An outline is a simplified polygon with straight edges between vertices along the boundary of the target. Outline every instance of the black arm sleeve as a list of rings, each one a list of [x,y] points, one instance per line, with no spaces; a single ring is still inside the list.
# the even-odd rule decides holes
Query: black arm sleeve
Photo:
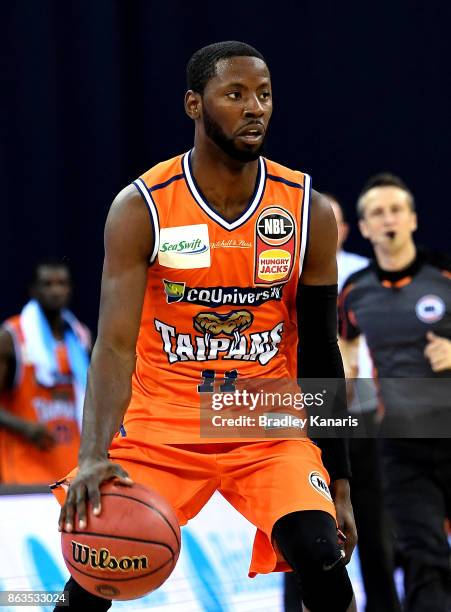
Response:
[[[297,306],[298,318],[299,347],[298,358],[298,378],[326,378],[343,379],[342,392],[337,395],[334,411],[342,416],[346,408],[346,396],[343,364],[337,341],[337,285],[316,286],[312,285],[299,285]],[[333,481],[342,478],[350,478],[351,474],[348,441],[342,438],[320,438],[313,440],[322,450],[323,462]]]

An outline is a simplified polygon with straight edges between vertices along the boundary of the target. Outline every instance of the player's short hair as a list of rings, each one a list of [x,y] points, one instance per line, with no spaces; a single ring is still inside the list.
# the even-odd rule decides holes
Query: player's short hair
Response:
[[[232,57],[255,57],[261,59],[266,63],[262,54],[253,47],[245,43],[237,41],[224,41],[211,44],[196,51],[189,60],[186,71],[187,81],[187,88],[202,95],[206,85],[210,79],[216,75],[216,65],[219,60]]]
[[[55,257],[43,257],[35,262],[32,269],[31,274],[30,281],[30,285],[35,285],[38,280],[39,270],[43,267],[60,268],[64,268],[68,271],[70,279],[72,276],[71,269],[69,263],[65,260]]]
[[[374,175],[370,177],[364,186],[358,198],[357,205],[357,211],[359,218],[362,218],[364,214],[364,197],[367,193],[367,192],[376,187],[396,187],[404,191],[408,197],[408,202],[411,210],[415,212],[415,201],[412,193],[403,180],[399,176],[386,172]]]

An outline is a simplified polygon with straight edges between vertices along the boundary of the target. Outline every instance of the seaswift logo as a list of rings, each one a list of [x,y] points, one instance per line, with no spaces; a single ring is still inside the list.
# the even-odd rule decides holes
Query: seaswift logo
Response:
[[[207,251],[208,247],[203,243],[201,239],[197,238],[189,242],[183,240],[174,242],[163,242],[160,246],[160,252],[164,253],[168,251],[173,251],[178,253],[182,253],[187,255],[201,253]]]

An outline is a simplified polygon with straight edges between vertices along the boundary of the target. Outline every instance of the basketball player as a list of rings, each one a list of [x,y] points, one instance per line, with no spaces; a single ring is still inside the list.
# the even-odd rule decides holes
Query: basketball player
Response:
[[[331,497],[327,492],[329,477],[322,463],[320,449],[309,440],[261,440],[242,442],[202,438],[199,434],[199,392],[209,379],[296,378],[298,308],[301,328],[299,335],[306,362],[305,375],[343,377],[343,368],[336,338],[336,226],[331,208],[318,192],[311,192],[311,177],[260,157],[272,110],[271,78],[262,54],[247,44],[232,41],[213,44],[196,52],[188,63],[185,109],[195,126],[194,149],[154,167],[116,197],[107,220],[99,331],[89,376],[78,472],[53,489],[63,502],[65,485],[70,484],[60,517],[60,530],[84,529],[87,524],[86,502],[89,497],[96,514],[100,513],[99,483],[116,476],[126,483],[132,479],[158,490],[174,507],[181,525],[197,514],[216,489],[257,527],[249,575],[293,568],[302,579],[305,605],[313,612],[356,610],[353,594],[345,566],[355,544],[356,536],[349,495],[349,467],[343,444],[325,446],[324,455],[331,473]],[[111,603],[87,594],[71,579],[67,585],[74,609],[106,610]],[[347,534],[344,559],[337,539],[337,524]]]
[[[46,484],[58,477],[62,470],[70,469],[77,457],[80,439],[76,408],[78,389],[82,394],[84,389],[83,381],[77,379],[77,375],[86,377],[90,336],[88,330],[66,309],[71,295],[71,278],[67,265],[57,260],[49,260],[39,262],[34,269],[31,291],[32,299],[24,308],[20,314],[7,320],[0,329],[0,481],[4,484]]]
[[[340,298],[340,324],[344,358],[351,369],[357,358],[357,344],[360,333],[365,334],[380,380],[387,435],[400,437],[404,430],[399,427],[406,424],[410,439],[386,438],[383,442],[383,462],[387,505],[395,526],[405,576],[406,608],[409,612],[448,611],[449,597],[450,572],[448,543],[443,524],[451,509],[451,449],[449,441],[450,428],[439,431],[432,429],[436,415],[449,414],[449,387],[445,387],[442,379],[451,378],[451,267],[449,259],[419,252],[412,237],[417,225],[413,195],[399,178],[384,173],[369,180],[358,200],[361,233],[372,242],[376,259],[375,263],[348,278]],[[402,384],[402,378],[436,379],[428,398],[423,398],[422,389],[410,383]],[[416,422],[411,415],[427,414],[416,431],[410,426]],[[420,439],[428,428],[435,439]],[[386,384],[395,378],[395,384]],[[431,411],[433,405],[438,413]]]

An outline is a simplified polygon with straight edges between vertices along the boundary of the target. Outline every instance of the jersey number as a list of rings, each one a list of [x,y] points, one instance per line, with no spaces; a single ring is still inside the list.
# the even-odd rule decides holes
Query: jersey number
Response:
[[[197,387],[198,393],[214,393],[214,385],[216,378],[216,371],[214,370],[206,369],[201,372],[202,382]],[[223,376],[223,381],[220,387],[220,392],[224,392],[233,393],[236,388],[235,384],[238,377],[238,371],[235,369],[230,371],[226,371]]]

